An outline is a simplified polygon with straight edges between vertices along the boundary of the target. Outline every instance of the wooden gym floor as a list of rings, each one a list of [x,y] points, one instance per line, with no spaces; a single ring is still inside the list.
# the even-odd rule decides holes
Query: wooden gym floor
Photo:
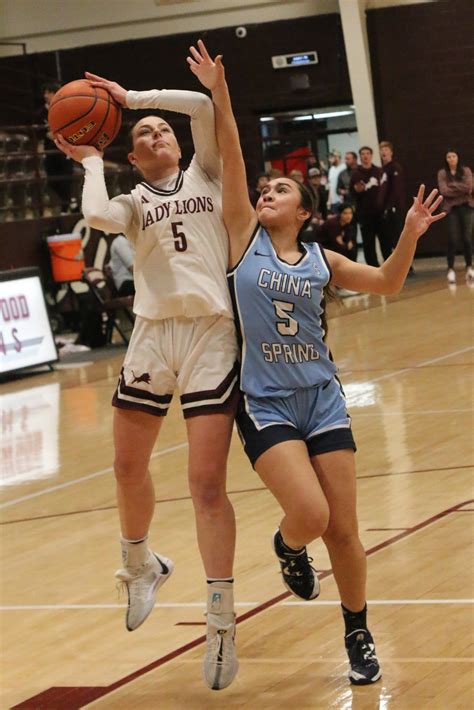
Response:
[[[390,298],[358,296],[331,307],[329,340],[346,390],[358,448],[357,453],[360,531],[369,561],[369,617],[383,671],[383,680],[371,687],[352,688],[349,684],[337,592],[324,545],[317,543],[310,547],[323,580],[320,600],[301,604],[285,592],[269,542],[281,512],[249,465],[235,434],[229,461],[228,489],[237,514],[238,535],[235,567],[240,671],[231,688],[220,692],[209,691],[202,682],[204,578],[195,540],[192,507],[186,484],[187,444],[179,407],[173,403],[154,453],[151,469],[156,488],[157,510],[150,537],[154,548],[175,560],[175,574],[159,594],[158,605],[146,623],[132,635],[124,629],[124,598],[117,598],[112,574],[120,564],[113,476],[110,399],[122,360],[117,356],[12,381],[1,386],[3,443],[2,554],[2,708],[178,709],[244,708],[266,710],[293,708],[434,710],[472,707],[472,580],[473,352],[472,322],[474,290],[463,283],[449,291],[443,274],[422,274],[408,282],[401,296]]]

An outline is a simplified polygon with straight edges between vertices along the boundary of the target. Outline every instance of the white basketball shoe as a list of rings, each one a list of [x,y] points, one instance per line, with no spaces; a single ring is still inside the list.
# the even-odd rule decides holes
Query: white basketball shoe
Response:
[[[115,575],[116,579],[126,587],[128,595],[128,606],[126,616],[126,626],[129,631],[133,631],[143,623],[151,612],[154,606],[158,589],[170,578],[174,568],[173,562],[169,559],[150,551],[147,561],[139,567],[128,567],[118,570]]]
[[[206,653],[204,663],[204,675],[205,681],[209,688],[216,690],[224,689],[230,685],[237,673],[239,665],[236,655],[235,644],[235,621],[228,624],[224,624],[220,615],[213,615],[209,614],[207,620],[207,632]]]
[[[239,665],[236,655],[235,642],[235,635],[236,631],[232,584],[224,583],[208,585],[207,622],[207,631],[206,650],[203,669],[204,677],[207,686],[214,690],[222,690],[231,684],[237,673]]]

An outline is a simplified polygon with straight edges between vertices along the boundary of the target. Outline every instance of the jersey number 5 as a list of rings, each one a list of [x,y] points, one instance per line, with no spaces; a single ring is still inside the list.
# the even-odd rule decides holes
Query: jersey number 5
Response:
[[[299,329],[299,325],[296,319],[288,314],[294,312],[294,303],[272,299],[276,314],[281,320],[276,322],[277,329],[280,335],[293,336],[297,334]]]
[[[178,227],[182,226],[184,222],[172,222],[171,224],[173,235],[175,250],[179,252],[183,252],[187,250],[187,242],[186,237],[183,231],[179,231]]]

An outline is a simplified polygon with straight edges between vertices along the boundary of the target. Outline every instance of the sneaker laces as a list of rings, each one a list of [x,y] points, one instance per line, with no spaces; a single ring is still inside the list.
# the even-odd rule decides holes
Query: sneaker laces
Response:
[[[357,634],[353,649],[352,650],[351,657],[357,656],[354,660],[363,659],[361,660],[368,662],[377,662],[377,657],[375,651],[375,646],[373,642],[368,640],[366,635],[362,631]]]
[[[216,662],[216,664],[225,666],[228,663],[233,663],[234,655],[232,627],[225,629],[218,629],[216,635],[211,637],[208,641],[207,650],[207,655],[208,659]],[[230,632],[230,639],[226,638]]]
[[[305,550],[297,555],[292,555],[289,553],[284,553],[284,560],[285,566],[283,570],[284,574],[293,577],[302,577],[307,571],[308,566],[316,575],[316,570],[311,565],[313,558],[307,556],[306,548]]]
[[[119,597],[127,591],[128,593],[128,583],[133,582],[135,583],[134,590],[134,594],[143,601],[147,599],[150,583],[149,579],[145,579],[144,572],[146,567],[145,563],[142,567],[132,570],[124,568],[119,570],[114,574],[117,580],[116,585],[119,595]]]

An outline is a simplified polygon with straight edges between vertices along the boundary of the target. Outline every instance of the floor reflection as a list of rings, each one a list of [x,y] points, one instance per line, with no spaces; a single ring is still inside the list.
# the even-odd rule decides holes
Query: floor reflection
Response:
[[[372,686],[354,687],[346,688],[340,692],[339,696],[330,706],[331,710],[390,710],[392,698],[392,694],[383,686],[380,683]]]
[[[0,482],[1,487],[27,483],[52,476],[57,472],[59,463],[58,441],[59,408],[60,386],[58,382],[46,385],[0,395],[0,414],[1,428],[0,459],[2,463]]]

